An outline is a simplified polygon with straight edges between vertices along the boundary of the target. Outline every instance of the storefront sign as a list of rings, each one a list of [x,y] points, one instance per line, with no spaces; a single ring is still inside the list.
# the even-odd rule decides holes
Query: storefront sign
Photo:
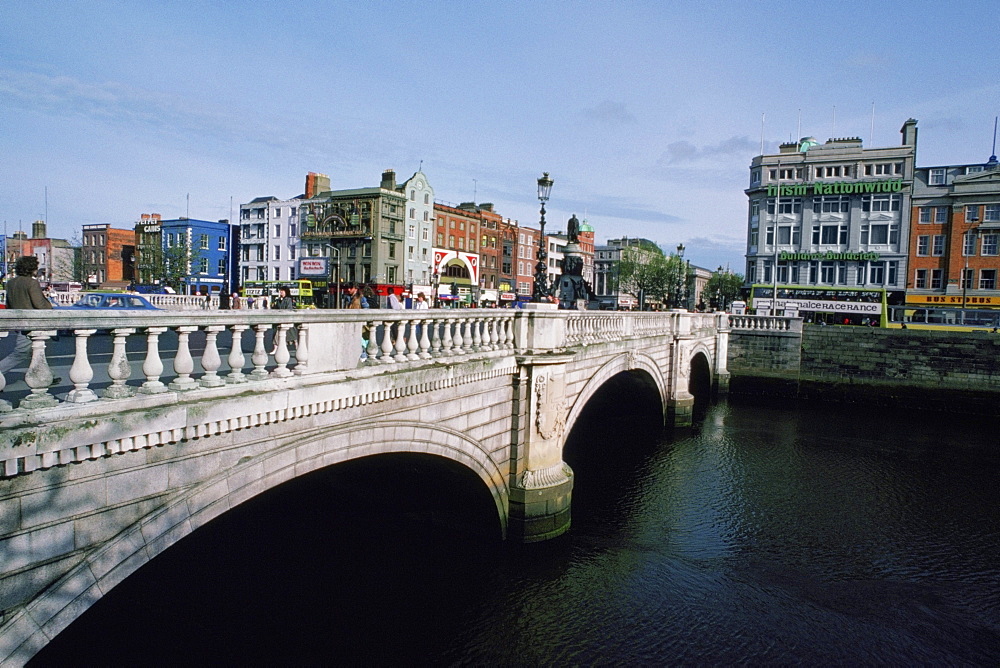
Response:
[[[823,253],[796,253],[783,251],[778,254],[778,261],[880,261],[880,254],[872,252],[836,252],[830,251]]]
[[[299,275],[304,276],[328,276],[329,272],[327,262],[328,258],[318,257],[320,258],[300,258],[299,263]]]
[[[961,307],[964,303],[969,306],[985,306],[1000,307],[1000,297],[976,296],[968,296],[964,298],[960,295],[907,295],[906,300],[907,304],[932,304],[956,306]]]
[[[902,179],[891,179],[878,181],[856,182],[813,183],[788,185],[767,185],[767,197],[787,197],[815,195],[859,194],[878,193],[900,193],[904,185]]]
[[[859,314],[881,314],[882,308],[880,303],[871,303],[825,300],[795,300],[778,298],[778,311],[796,309],[800,311],[826,312]],[[771,310],[772,300],[765,298],[756,298],[752,306],[759,312],[763,309]]]

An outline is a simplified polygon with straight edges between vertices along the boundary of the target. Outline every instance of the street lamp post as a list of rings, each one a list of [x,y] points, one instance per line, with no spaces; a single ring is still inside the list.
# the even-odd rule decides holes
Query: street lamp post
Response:
[[[679,260],[677,275],[677,285],[675,295],[675,308],[680,308],[682,303],[682,292],[685,288],[686,279],[686,275],[682,276],[685,266],[683,259],[685,248],[682,242],[677,245],[677,253]]]
[[[537,180],[538,198],[541,204],[540,215],[540,229],[537,256],[537,263],[535,268],[534,287],[532,301],[536,303],[548,302],[547,269],[548,271],[545,231],[545,203],[549,198],[553,182],[547,171]]]

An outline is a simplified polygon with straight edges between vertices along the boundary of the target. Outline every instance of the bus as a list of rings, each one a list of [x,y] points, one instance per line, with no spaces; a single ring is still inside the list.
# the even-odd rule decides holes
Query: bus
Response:
[[[777,313],[802,317],[808,322],[835,324],[869,325],[885,327],[887,323],[887,291],[883,288],[808,287],[777,285]],[[756,284],[751,286],[747,309],[755,309],[756,314],[769,314],[775,311],[773,307],[775,286]]]
[[[889,309],[888,327],[899,329],[923,329],[957,331],[997,331],[1000,326],[1000,309],[967,309],[951,307],[893,306]]]
[[[242,293],[244,297],[256,300],[267,298],[269,307],[278,296],[279,288],[286,288],[293,299],[298,309],[315,308],[312,283],[308,280],[289,280],[287,281],[246,281],[243,285]]]

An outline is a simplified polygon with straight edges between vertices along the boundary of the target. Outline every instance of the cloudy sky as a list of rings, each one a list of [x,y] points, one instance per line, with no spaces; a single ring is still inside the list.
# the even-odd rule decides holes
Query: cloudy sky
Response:
[[[422,165],[441,202],[493,202],[502,215],[537,226],[536,179],[546,170],[554,177],[547,230],[562,229],[572,213],[592,223],[599,241],[624,235],[650,238],[670,250],[682,241],[692,262],[712,269],[721,264],[743,272],[748,166],[753,156],[799,136],[861,136],[867,146],[898,145],[900,125],[910,116],[919,120],[918,165],[985,161],[991,154],[994,116],[1000,113],[996,42],[1000,29],[1000,4],[992,1],[773,2],[651,1],[506,2],[434,1],[400,3],[285,0],[279,3],[222,1],[4,0],[0,5],[0,221],[10,234],[47,214],[50,236],[72,239],[87,222],[130,227],[142,212],[207,219],[229,218],[231,209],[258,196],[292,197],[301,193],[309,170],[329,174],[333,189],[375,186],[386,167],[405,179]]]

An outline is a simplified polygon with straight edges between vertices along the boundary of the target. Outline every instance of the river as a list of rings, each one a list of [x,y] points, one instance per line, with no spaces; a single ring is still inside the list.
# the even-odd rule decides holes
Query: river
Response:
[[[729,399],[701,410],[693,428],[649,437],[640,417],[598,405],[570,438],[565,457],[576,473],[571,532],[558,540],[527,546],[505,545],[448,531],[431,531],[418,517],[389,513],[378,503],[346,504],[342,497],[305,485],[230,514],[170,549],[101,600],[36,658],[34,665],[586,665],[873,664],[996,665],[1000,659],[1000,454],[995,426],[954,416],[892,412],[860,406],[743,404]],[[424,493],[450,493],[444,482]]]

